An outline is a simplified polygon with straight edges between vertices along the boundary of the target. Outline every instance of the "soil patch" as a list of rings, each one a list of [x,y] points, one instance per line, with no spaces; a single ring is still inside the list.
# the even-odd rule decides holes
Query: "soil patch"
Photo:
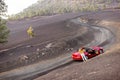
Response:
[[[49,36],[49,38],[53,37],[52,40],[50,38],[49,41],[44,42],[41,44],[38,43],[40,42],[39,40],[40,36],[36,35],[38,36],[32,39],[33,40],[25,41],[23,45],[7,51],[5,51],[1,53],[0,54],[1,59],[0,60],[1,60],[0,65],[0,72],[6,71],[9,70],[20,67],[35,63],[39,61],[47,60],[53,58],[61,56],[59,55],[64,55],[64,54],[69,52],[73,50],[79,46],[82,46],[88,43],[94,39],[93,36],[94,38],[93,32],[86,27],[83,27],[79,25],[73,23],[73,22],[68,21],[67,20],[67,24],[65,24],[64,23],[64,22],[56,23],[55,24],[56,26],[63,23],[64,27],[65,33],[64,31],[60,34],[58,33],[59,34]],[[60,25],[58,28],[58,32],[59,31],[59,27],[61,27]],[[86,39],[86,37],[89,37],[89,39]],[[39,28],[35,29],[38,30],[39,30]],[[5,59],[8,57],[8,60]],[[56,36],[59,36],[59,38],[57,37]],[[93,33],[91,34],[88,33]],[[65,23],[66,23],[66,21],[65,21]],[[66,27],[66,31],[65,29]],[[67,34],[66,32],[67,30]],[[60,36],[61,35],[61,38]],[[55,36],[55,39],[54,37]]]
[[[111,11],[99,12],[94,14],[82,16],[86,19],[93,20],[89,23],[97,24],[95,25],[103,26],[109,29],[113,32],[116,37],[116,43],[111,46],[105,53],[101,55],[91,59],[84,63],[76,62],[73,63],[63,67],[50,72],[50,73],[47,74],[39,77],[40,78],[34,79],[37,80],[48,80],[46,79],[55,80],[119,80],[120,78],[120,57],[119,59],[120,55],[119,51],[120,49],[120,31],[120,22],[119,24],[120,18],[120,10],[118,10],[112,9]]]

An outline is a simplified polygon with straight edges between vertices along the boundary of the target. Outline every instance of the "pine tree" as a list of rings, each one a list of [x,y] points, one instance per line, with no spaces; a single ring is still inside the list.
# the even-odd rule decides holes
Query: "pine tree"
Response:
[[[0,0],[0,43],[3,43],[7,41],[7,39],[9,31],[6,26],[6,20],[2,19],[1,16],[4,16],[6,11],[7,11],[7,7],[4,1],[5,0]]]

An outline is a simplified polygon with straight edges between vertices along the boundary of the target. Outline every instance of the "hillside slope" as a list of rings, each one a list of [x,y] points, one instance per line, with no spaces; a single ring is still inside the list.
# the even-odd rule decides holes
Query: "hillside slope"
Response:
[[[49,80],[47,79],[52,80],[119,80],[120,78],[120,51],[119,53],[120,47],[120,22],[119,24],[120,18],[120,10],[112,10],[112,12],[109,11],[103,12],[98,13],[89,15],[81,16],[84,17],[91,19],[99,20],[98,24],[97,25],[106,27],[107,28],[111,30],[111,32],[112,30],[115,36],[116,36],[116,40],[115,44],[112,45],[111,48],[110,48],[103,54],[87,61],[85,62],[74,62],[68,65],[62,67],[58,69],[52,71],[46,74],[47,75],[40,76],[37,78],[33,80]]]
[[[48,15],[52,15],[61,13],[76,12],[90,11],[94,11],[107,8],[112,7],[117,7],[120,1],[118,0],[38,0],[38,2],[32,5],[25,9],[21,12],[15,15],[10,16],[9,19],[19,19],[28,17],[39,16]]]

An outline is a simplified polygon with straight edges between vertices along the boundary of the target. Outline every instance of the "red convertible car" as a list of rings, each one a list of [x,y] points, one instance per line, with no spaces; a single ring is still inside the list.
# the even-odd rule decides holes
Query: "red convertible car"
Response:
[[[94,46],[96,47],[92,47],[90,48],[84,47],[85,51],[84,52],[85,55],[88,59],[96,56],[103,53],[104,52],[102,47]],[[81,55],[79,51],[72,54],[73,61],[74,60],[83,60]]]

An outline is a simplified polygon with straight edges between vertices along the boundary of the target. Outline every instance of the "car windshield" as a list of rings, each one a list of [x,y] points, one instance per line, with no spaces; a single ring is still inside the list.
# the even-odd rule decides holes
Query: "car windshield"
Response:
[[[91,48],[85,48],[85,51],[91,54],[95,53],[95,51]]]

